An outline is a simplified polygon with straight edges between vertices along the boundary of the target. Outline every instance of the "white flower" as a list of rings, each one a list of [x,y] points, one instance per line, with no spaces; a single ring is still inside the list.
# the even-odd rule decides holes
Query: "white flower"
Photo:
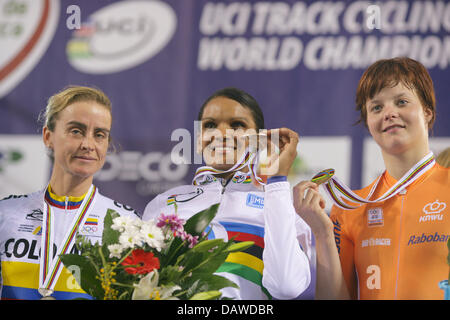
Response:
[[[135,225],[135,219],[132,218],[128,216],[120,216],[113,219],[113,223],[111,227],[113,230],[117,230],[120,232],[124,232],[124,231],[129,229]]]
[[[178,300],[178,298],[172,296],[172,293],[177,290],[182,288],[178,286],[166,287],[159,287],[157,286],[159,278],[159,275],[157,271],[152,271],[140,280],[138,284],[134,284],[135,288],[132,295],[132,300]]]
[[[119,243],[124,249],[128,248],[132,248],[136,245],[141,245],[142,241],[142,238],[138,229],[136,228],[129,228],[130,230],[127,229],[122,232],[119,237]]]
[[[143,223],[140,230],[141,239],[151,247],[157,249],[159,252],[165,245],[165,237],[163,231],[158,227],[156,225],[155,221],[151,220],[150,220]]]
[[[108,245],[108,249],[110,252],[109,258],[111,258],[115,257],[120,259],[121,257],[121,253],[123,252],[124,248],[122,245],[118,244],[111,244],[113,245]]]

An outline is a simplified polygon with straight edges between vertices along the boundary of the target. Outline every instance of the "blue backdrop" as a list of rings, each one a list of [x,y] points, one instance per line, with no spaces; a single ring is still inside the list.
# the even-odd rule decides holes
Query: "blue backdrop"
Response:
[[[251,93],[261,104],[268,128],[285,126],[297,131],[306,142],[309,137],[347,137],[351,145],[346,156],[351,167],[348,179],[353,188],[361,187],[362,182],[363,144],[369,132],[361,125],[353,126],[359,115],[355,110],[354,95],[358,80],[367,66],[377,59],[405,55],[419,60],[425,64],[434,80],[437,100],[437,118],[433,133],[435,137],[450,137],[449,119],[450,81],[450,4],[445,1],[379,1],[376,8],[366,1],[222,1],[190,0],[144,1],[0,0],[0,181],[3,175],[2,195],[6,194],[18,180],[23,179],[19,189],[35,188],[32,177],[13,170],[19,160],[31,167],[34,173],[44,175],[39,183],[43,188],[49,176],[49,165],[44,173],[36,164],[39,151],[30,157],[18,139],[23,135],[35,135],[39,144],[40,125],[37,119],[49,96],[69,84],[96,86],[105,91],[113,103],[113,138],[120,151],[109,157],[104,169],[96,178],[96,183],[104,194],[141,210],[156,194],[176,185],[190,183],[195,166],[178,166],[170,163],[170,152],[175,144],[170,138],[174,129],[183,128],[193,131],[193,122],[204,99],[218,89],[228,86],[239,87]],[[338,155],[330,149],[329,158]]]

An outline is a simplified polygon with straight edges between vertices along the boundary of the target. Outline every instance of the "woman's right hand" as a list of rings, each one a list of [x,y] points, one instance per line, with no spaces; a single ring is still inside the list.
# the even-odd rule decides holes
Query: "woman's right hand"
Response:
[[[324,210],[326,202],[318,190],[318,185],[310,181],[302,181],[293,188],[293,202],[296,212],[310,227],[316,238],[321,237],[326,237],[332,235],[333,225],[332,221]]]
[[[316,276],[317,274],[315,299],[321,300],[324,299],[331,300],[342,299],[349,299],[348,290],[343,276],[341,264],[333,232],[333,223],[325,211],[325,201],[318,191],[318,185],[310,181],[302,181],[294,187],[293,195],[294,197],[294,206],[297,213],[310,227],[316,239]]]

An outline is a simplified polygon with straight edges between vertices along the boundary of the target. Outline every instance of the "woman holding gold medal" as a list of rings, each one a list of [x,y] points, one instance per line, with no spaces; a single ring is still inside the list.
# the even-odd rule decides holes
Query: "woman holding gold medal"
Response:
[[[292,299],[298,297],[310,284],[310,272],[309,261],[311,250],[311,236],[309,227],[295,213],[291,198],[291,193],[287,177],[290,168],[295,158],[298,136],[294,131],[285,128],[267,131],[263,134],[258,134],[264,127],[264,118],[258,103],[248,94],[236,88],[225,88],[215,93],[206,100],[200,111],[198,119],[201,124],[201,135],[198,139],[198,148],[207,166],[197,169],[193,184],[177,187],[159,195],[148,204],[144,211],[143,220],[153,218],[161,213],[168,214],[176,214],[182,219],[186,220],[196,213],[207,208],[216,203],[220,203],[218,211],[212,222],[209,237],[228,239],[235,237],[235,241],[254,241],[255,245],[243,252],[231,253],[224,264],[216,272],[236,283],[240,288],[226,288],[222,290],[223,297],[239,299],[267,299],[273,297],[280,299]],[[266,139],[280,146],[279,160],[271,163],[271,172],[267,172],[267,185],[255,171],[256,143],[264,148],[267,143]]]
[[[108,209],[112,209],[122,215],[134,215],[132,211],[126,209],[116,201],[103,196],[93,184],[93,175],[103,167],[111,138],[110,133],[112,120],[111,103],[104,93],[99,90],[87,87],[74,86],[65,89],[50,98],[45,113],[45,123],[43,129],[43,141],[48,150],[53,163],[52,173],[48,186],[43,190],[23,196],[11,196],[0,201],[0,235],[2,288],[1,293],[2,299],[71,299],[79,297],[90,298],[76,283],[76,277],[80,275],[80,271],[65,269],[59,258],[59,254],[76,252],[74,241],[78,232],[93,242],[101,241],[104,217]]]
[[[439,282],[448,278],[449,268],[446,261],[448,252],[446,244],[450,234],[450,170],[439,165],[429,148],[428,133],[432,128],[435,118],[435,98],[432,80],[423,65],[411,58],[396,58],[377,61],[366,70],[360,80],[356,95],[357,109],[360,113],[360,122],[364,123],[381,150],[386,169],[384,173],[364,189],[353,192],[335,177],[324,183],[325,189],[335,203],[329,218],[324,210],[324,200],[317,191],[317,183],[303,181],[294,188],[294,203],[297,212],[310,226],[316,238],[317,260],[317,275],[316,298],[321,299],[443,299],[443,292],[439,288]]]

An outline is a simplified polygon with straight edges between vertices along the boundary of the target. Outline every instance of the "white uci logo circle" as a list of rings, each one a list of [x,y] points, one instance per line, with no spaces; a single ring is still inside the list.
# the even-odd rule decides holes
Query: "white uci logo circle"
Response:
[[[92,14],[87,21],[83,23],[80,29],[75,30],[72,38],[67,45],[67,53],[70,64],[79,71],[94,74],[104,74],[122,71],[136,66],[146,61],[161,51],[171,39],[175,31],[177,22],[176,16],[173,10],[168,4],[158,1],[123,1],[112,4],[101,9]]]

